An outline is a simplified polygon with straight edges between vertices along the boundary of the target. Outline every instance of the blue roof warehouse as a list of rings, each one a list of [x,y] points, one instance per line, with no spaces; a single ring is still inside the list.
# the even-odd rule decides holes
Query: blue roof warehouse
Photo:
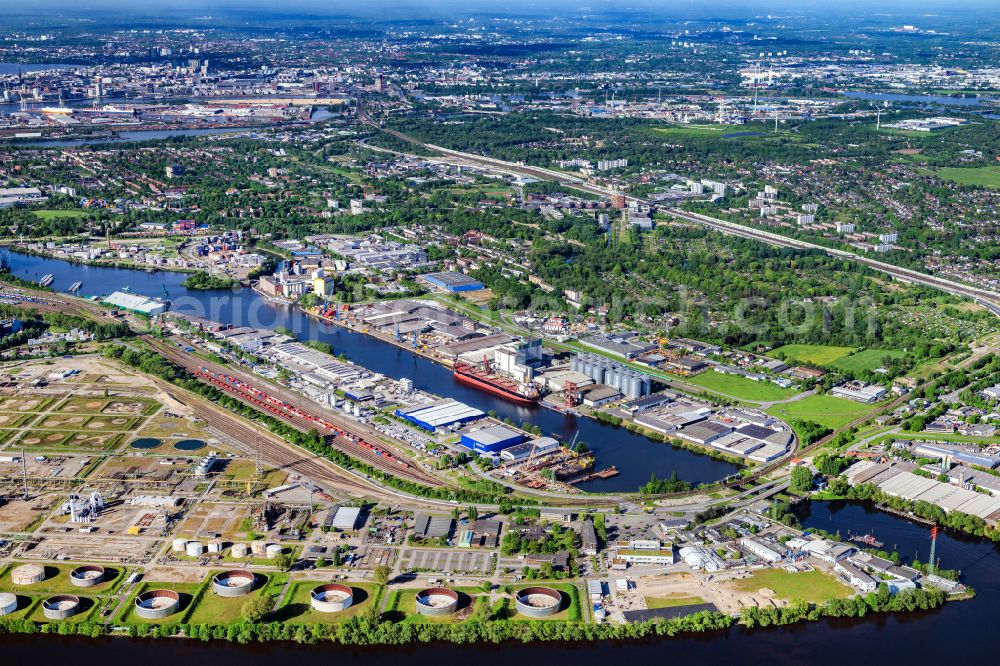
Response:
[[[439,272],[422,275],[420,278],[431,286],[444,291],[457,292],[473,291],[482,290],[484,287],[483,283],[459,272]]]
[[[429,404],[405,409],[396,409],[396,415],[428,431],[435,432],[440,428],[446,428],[478,420],[485,417],[485,413],[480,410],[454,400],[446,399]]]
[[[501,425],[496,425],[461,434],[461,445],[478,453],[496,453],[504,449],[524,442],[526,438],[523,434]]]

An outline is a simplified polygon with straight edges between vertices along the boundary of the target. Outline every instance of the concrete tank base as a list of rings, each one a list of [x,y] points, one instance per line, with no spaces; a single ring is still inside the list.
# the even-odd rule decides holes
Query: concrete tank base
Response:
[[[415,606],[417,614],[433,617],[440,617],[450,615],[458,609],[459,601],[459,593],[446,588],[428,588],[418,592],[415,598]]]
[[[515,605],[518,613],[530,618],[543,618],[557,614],[562,608],[562,593],[552,588],[536,586],[524,588],[515,592]]]
[[[93,587],[104,581],[106,573],[105,568],[99,565],[85,565],[73,569],[70,573],[70,580],[73,586],[81,588]]]
[[[311,592],[311,607],[318,612],[327,613],[331,613],[343,611],[350,607],[353,603],[354,592],[349,586],[333,583],[317,586]]]
[[[172,590],[159,589],[145,592],[135,598],[134,612],[139,617],[152,620],[163,619],[177,612],[180,606],[180,595]]]
[[[42,606],[44,615],[47,619],[54,620],[61,620],[66,619],[75,615],[81,611],[81,599],[75,595],[65,594],[51,597],[43,601]]]
[[[253,572],[237,569],[223,572],[214,576],[212,580],[212,588],[214,593],[220,597],[229,598],[239,597],[247,595],[255,588],[256,578]]]

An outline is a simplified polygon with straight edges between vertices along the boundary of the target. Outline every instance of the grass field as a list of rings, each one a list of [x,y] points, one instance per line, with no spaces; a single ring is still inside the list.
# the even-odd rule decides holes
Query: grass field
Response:
[[[551,583],[543,581],[538,581],[532,584],[511,586],[515,594],[517,590],[538,585],[552,588],[561,592],[563,597],[562,609],[554,615],[542,618],[532,619],[517,613],[514,599],[512,594],[508,605],[500,619],[506,619],[514,621],[533,622],[560,621],[579,621],[582,617],[582,612],[579,592],[574,585],[566,583]]]
[[[348,584],[353,589],[354,597],[352,605],[343,611],[332,613],[319,612],[311,608],[311,591],[318,585],[323,584],[319,581],[302,582],[294,583],[283,604],[274,614],[273,621],[293,623],[294,624],[341,623],[367,611],[372,605],[378,605],[383,591],[381,586],[373,584],[352,582]]]
[[[764,587],[774,591],[777,598],[788,600],[800,600],[811,603],[822,603],[834,598],[845,598],[853,595],[853,590],[832,576],[818,571],[792,573],[782,569],[766,569],[755,572],[751,578],[734,581],[734,587],[743,592],[757,592]]]
[[[937,176],[943,179],[965,185],[981,186],[1000,190],[1000,166],[983,166],[981,167],[952,167],[940,168],[935,172]]]
[[[684,606],[705,604],[705,600],[700,597],[692,596],[681,596],[679,597],[646,597],[645,599],[648,609],[654,609],[671,608]]]
[[[450,588],[459,593],[460,597],[458,610],[453,614],[440,617],[427,616],[417,613],[416,606],[416,594],[421,590],[413,588],[394,591],[386,606],[388,614],[396,616],[396,620],[412,624],[454,624],[467,619],[480,591],[474,588]]]
[[[687,383],[742,400],[757,402],[765,402],[785,399],[794,395],[795,391],[791,389],[784,389],[770,382],[758,382],[739,376],[719,373],[713,370],[682,380]]]
[[[49,220],[61,218],[77,218],[92,215],[91,211],[72,209],[65,210],[51,209],[44,209],[32,211],[36,216],[44,220]]]
[[[788,344],[771,351],[771,355],[782,354],[787,359],[819,366],[828,366],[856,351],[853,347],[845,347],[803,344]]]
[[[122,624],[172,624],[180,622],[184,616],[190,609],[194,596],[200,588],[200,584],[165,582],[167,583],[147,582],[139,586],[134,593],[130,595],[117,621]],[[157,620],[145,620],[134,613],[135,597],[143,592],[155,589],[167,589],[177,592],[181,598],[179,610],[169,617]]]
[[[767,411],[773,415],[786,420],[807,420],[835,429],[853,420],[870,412],[874,406],[827,395],[813,395],[797,401],[774,406]]]
[[[832,364],[832,367],[844,370],[850,372],[855,372],[867,370],[872,370],[882,365],[882,359],[888,357],[897,358],[901,358],[905,356],[905,352],[895,350],[875,349],[867,349],[841,358]]]
[[[10,579],[10,574],[13,568],[23,563],[18,562],[8,568],[0,577],[0,590],[11,592],[24,592],[34,594],[85,593],[89,595],[96,595],[108,593],[115,589],[122,578],[123,572],[122,568],[106,567],[105,572],[105,581],[99,584],[84,590],[74,588],[69,578],[69,572],[80,565],[74,564],[45,564],[46,578],[42,581],[29,586],[15,586]]]
[[[652,128],[653,132],[658,135],[680,137],[716,137],[721,138],[727,134],[733,134],[752,133],[739,138],[755,138],[756,133],[764,134],[768,131],[761,125],[731,125],[711,124],[707,125],[699,124],[683,124]]]

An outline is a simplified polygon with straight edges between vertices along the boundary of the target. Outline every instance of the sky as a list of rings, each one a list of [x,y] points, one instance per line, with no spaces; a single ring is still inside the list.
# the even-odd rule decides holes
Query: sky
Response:
[[[329,16],[360,15],[377,15],[384,18],[387,10],[410,17],[486,12],[548,14],[567,11],[576,13],[588,7],[598,10],[605,8],[621,11],[631,8],[663,15],[701,13],[767,14],[776,12],[799,11],[848,14],[859,11],[872,14],[897,12],[918,15],[922,12],[986,9],[996,9],[999,2],[995,0],[685,0],[509,0],[499,3],[494,0],[365,0],[361,2],[342,0],[178,0],[146,0],[140,3],[135,0],[47,0],[36,2],[24,2],[20,0],[0,0],[0,14],[43,15],[50,13],[79,13],[112,10],[136,13],[174,11],[198,14],[248,11],[287,14],[304,13]]]

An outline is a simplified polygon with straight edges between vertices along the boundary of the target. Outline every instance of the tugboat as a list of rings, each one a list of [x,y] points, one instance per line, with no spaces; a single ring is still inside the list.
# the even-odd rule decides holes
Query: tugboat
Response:
[[[851,537],[851,540],[874,548],[881,548],[884,544],[876,539],[872,532],[867,533],[869,534],[861,535],[856,535]]]

